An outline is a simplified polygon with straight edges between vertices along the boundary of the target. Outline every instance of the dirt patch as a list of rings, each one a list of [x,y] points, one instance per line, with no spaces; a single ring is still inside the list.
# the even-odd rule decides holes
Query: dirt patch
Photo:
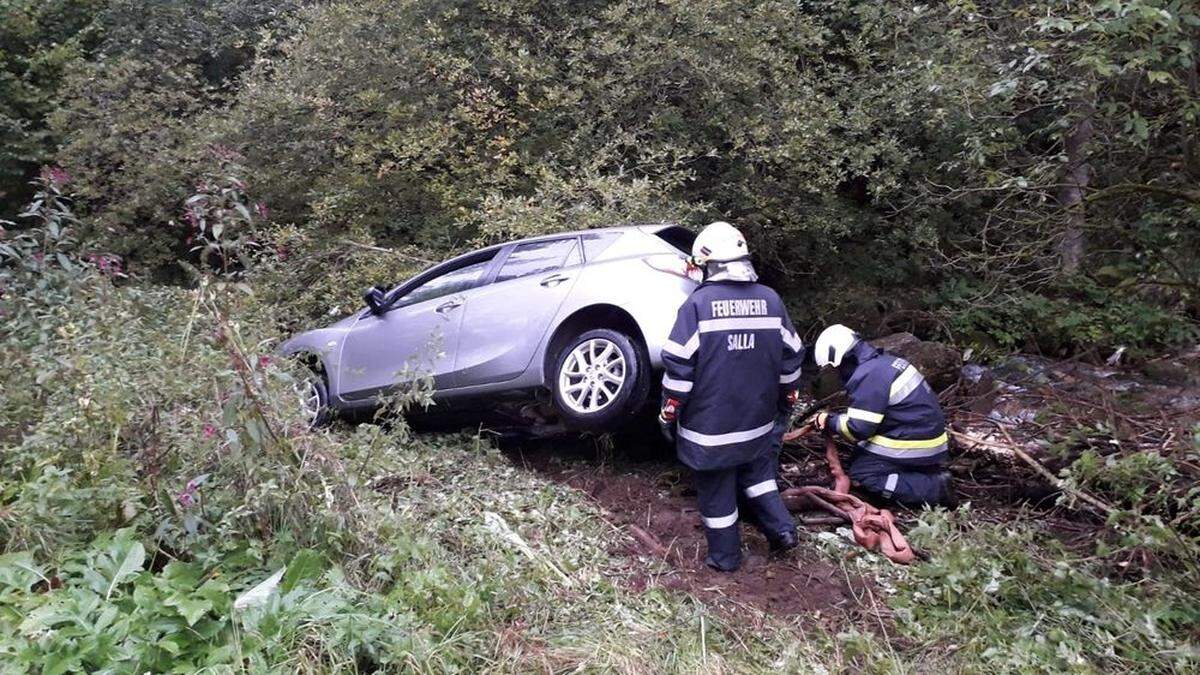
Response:
[[[746,557],[741,568],[733,573],[718,573],[704,565],[706,544],[688,471],[667,459],[634,460],[621,454],[614,463],[612,454],[563,441],[552,444],[525,444],[505,449],[514,462],[584,492],[599,505],[610,522],[629,531],[636,525],[665,547],[669,572],[660,575],[648,565],[633,574],[634,586],[656,585],[686,592],[719,605],[734,603],[752,607],[776,616],[803,616],[835,623],[864,610],[859,599],[870,596],[869,581],[846,573],[804,543],[785,558],[770,555],[766,540],[754,527],[743,525],[742,533]],[[657,556],[634,537],[617,545],[617,551],[633,559],[651,559]]]
[[[632,536],[613,540],[631,561],[633,585],[673,588],[724,606],[748,605],[771,615],[812,617],[834,625],[849,619],[860,625],[887,625],[887,617],[870,580],[847,575],[842,566],[815,550],[810,537],[833,526],[803,525],[800,532],[811,540],[783,560],[769,555],[767,541],[751,526],[742,527],[747,556],[741,569],[733,574],[716,573],[703,564],[706,546],[689,473],[649,438],[623,438],[607,446],[593,440],[562,435],[552,440],[502,442],[502,446],[513,462],[584,492],[601,507],[608,520]],[[1089,449],[1104,458],[1114,453],[1153,452],[1169,457],[1190,451],[1190,430],[1200,417],[1200,350],[1178,356],[1166,365],[1180,372],[1170,382],[1131,369],[1019,356],[994,369],[964,366],[959,381],[941,391],[951,429],[979,438],[1020,446],[1055,473]],[[971,502],[971,517],[978,522],[1036,521],[1045,533],[1081,555],[1093,554],[1097,542],[1112,536],[1101,513],[1058,505],[1059,491],[1044,478],[1008,453],[970,447],[952,443],[951,466],[960,502]],[[781,487],[831,484],[819,437],[812,437],[808,447],[787,447],[781,462]],[[915,522],[917,514],[890,504],[904,531]],[[1193,465],[1184,463],[1180,479],[1184,489],[1194,485]],[[667,573],[644,561],[661,557],[668,565]],[[797,513],[799,523],[820,521]],[[843,448],[843,463],[848,462],[849,448]],[[634,528],[641,528],[648,536],[639,537]]]

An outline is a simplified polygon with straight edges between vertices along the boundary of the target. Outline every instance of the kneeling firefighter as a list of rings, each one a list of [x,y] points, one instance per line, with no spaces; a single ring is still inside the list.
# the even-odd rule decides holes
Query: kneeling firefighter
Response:
[[[813,347],[813,356],[818,366],[830,365],[836,368],[849,396],[850,407],[844,414],[818,414],[815,426],[829,434],[838,434],[857,445],[849,471],[850,478],[867,490],[905,505],[936,504],[954,505],[950,473],[945,470],[948,456],[944,414],[934,393],[919,371],[905,360],[875,348],[850,329],[841,325],[831,325],[820,334]]]
[[[726,222],[714,222],[702,231],[693,244],[693,262],[705,270],[705,280],[682,305],[662,354],[665,369],[660,420],[666,434],[675,438],[678,458],[694,471],[700,511],[708,544],[707,565],[722,571],[736,570],[742,562],[737,492],[742,490],[759,526],[776,552],[796,547],[796,528],[780,497],[776,483],[780,440],[786,426],[786,412],[794,400],[802,355],[801,345],[778,293],[758,282],[743,235]]]

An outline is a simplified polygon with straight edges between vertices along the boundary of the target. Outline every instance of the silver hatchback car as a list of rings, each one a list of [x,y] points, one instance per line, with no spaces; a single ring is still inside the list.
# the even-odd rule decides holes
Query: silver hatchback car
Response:
[[[695,234],[677,225],[662,224],[605,228],[524,239],[471,252],[435,266],[389,290],[379,287],[366,292],[366,308],[327,327],[300,334],[284,342],[279,352],[302,359],[314,372],[304,398],[313,425],[327,422],[335,413],[374,408],[383,395],[417,376],[433,376],[435,402],[497,398],[512,394],[549,396],[563,426],[591,430],[613,429],[643,409],[661,366],[660,353],[681,304],[699,282],[685,261]]]

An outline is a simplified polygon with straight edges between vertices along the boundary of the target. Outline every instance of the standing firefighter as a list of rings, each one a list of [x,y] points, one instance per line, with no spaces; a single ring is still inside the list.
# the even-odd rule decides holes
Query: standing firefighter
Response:
[[[780,498],[776,483],[779,441],[787,420],[778,420],[793,399],[800,372],[801,345],[779,296],[771,289],[758,283],[743,235],[727,222],[714,222],[703,230],[693,245],[693,261],[705,269],[705,280],[681,306],[669,339],[664,347],[663,403],[660,420],[669,436],[675,436],[678,457],[695,472],[699,505],[708,543],[707,565],[720,571],[734,571],[741,563],[738,503],[738,490],[744,494],[757,523],[776,552],[796,547],[795,525]]]
[[[849,472],[851,479],[871,492],[906,505],[953,504],[950,475],[945,469],[948,456],[944,415],[933,391],[916,368],[903,359],[876,349],[844,325],[832,325],[821,333],[812,349],[817,366],[831,365],[836,368],[849,396],[850,407],[844,414],[818,414],[816,426],[830,434],[837,434],[857,445]]]

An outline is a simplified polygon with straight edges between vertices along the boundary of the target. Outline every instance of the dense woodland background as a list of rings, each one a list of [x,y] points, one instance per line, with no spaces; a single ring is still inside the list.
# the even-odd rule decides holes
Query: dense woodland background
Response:
[[[969,349],[986,364],[1018,351],[1098,364],[1124,346],[1120,363],[1145,368],[1196,346],[1200,304],[1200,7],[1184,0],[935,2],[526,0],[0,0],[0,650],[0,672],[301,670],[898,671],[1186,672],[1199,664],[1200,428],[1167,407],[1108,392],[1100,412],[1067,402],[1035,419],[1061,482],[1102,498],[1111,510],[1088,514],[1065,498],[1052,514],[1076,534],[1073,545],[1044,510],[921,512],[906,524],[932,561],[901,570],[847,548],[829,532],[804,543],[846,582],[865,579],[848,614],[775,617],[668,589],[613,547],[626,539],[582,493],[517,467],[481,435],[411,434],[400,418],[309,433],[296,408],[296,373],[272,356],[279,337],[358,307],[360,291],[477,245],[537,233],[639,221],[732,221],[747,233],[764,277],[782,291],[806,340],[835,319],[877,335],[902,329]],[[233,601],[280,569],[276,591],[246,605]],[[417,385],[396,406],[425,402],[428,392]],[[602,466],[617,446],[598,438]]]
[[[771,281],[788,292],[810,332],[832,318],[855,320],[870,333],[896,327],[998,347],[1106,355],[1119,345],[1148,350],[1194,341],[1200,266],[1197,245],[1200,202],[1200,98],[1196,59],[1199,10],[1184,1],[875,3],[871,2],[338,2],[7,0],[0,10],[0,214],[15,215],[32,196],[28,182],[43,164],[60,165],[71,180],[83,249],[122,256],[127,272],[142,280],[184,281],[176,260],[195,256],[184,204],[204,175],[220,171],[220,152],[236,158],[234,176],[261,209],[234,232],[262,254],[283,246],[293,253],[294,289],[314,287],[307,310],[403,275],[394,264],[363,269],[348,241],[417,250],[428,260],[503,237],[632,221],[731,219],[748,232]]]

